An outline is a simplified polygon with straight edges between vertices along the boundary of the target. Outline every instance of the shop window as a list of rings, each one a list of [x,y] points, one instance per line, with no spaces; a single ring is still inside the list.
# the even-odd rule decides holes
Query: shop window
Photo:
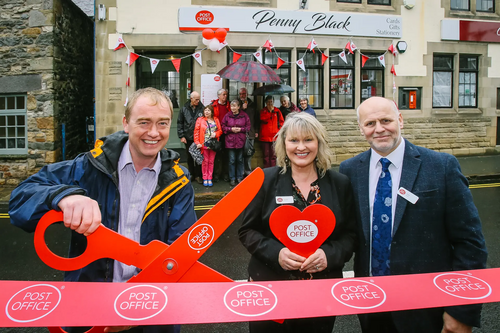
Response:
[[[400,87],[399,89],[398,108],[401,110],[412,110],[421,109],[421,95],[422,87]]]
[[[366,61],[364,66],[361,71],[361,102],[373,96],[384,96],[384,71],[385,67],[381,64],[376,55],[364,54],[367,56],[372,58]]]
[[[330,108],[334,109],[339,108],[354,108],[354,93],[355,89],[354,82],[354,74],[355,70],[354,65],[354,55],[347,53],[346,56],[347,63],[342,60],[338,54],[338,52],[330,52]]]
[[[474,56],[470,56],[460,55],[459,60],[459,85],[458,89],[459,93],[459,107],[477,107],[477,88],[478,66],[478,58]]]
[[[469,11],[470,9],[470,5],[469,0],[451,0],[450,5],[450,9],[453,10],[460,10]]]
[[[27,143],[26,95],[0,95],[0,154],[26,154],[28,150]]]
[[[389,0],[368,0],[367,3],[372,5],[391,5],[391,1]]]
[[[452,107],[452,93],[453,71],[453,55],[434,55],[433,62],[433,108],[448,108]]]
[[[297,106],[299,100],[304,97],[308,99],[311,107],[316,109],[319,108],[323,108],[323,67],[321,64],[322,52],[311,53],[313,52],[298,51],[298,59],[304,59],[305,72],[298,67],[298,76],[297,89],[298,95]]]
[[[492,0],[476,0],[476,9],[477,11],[486,12],[495,12],[494,1]]]

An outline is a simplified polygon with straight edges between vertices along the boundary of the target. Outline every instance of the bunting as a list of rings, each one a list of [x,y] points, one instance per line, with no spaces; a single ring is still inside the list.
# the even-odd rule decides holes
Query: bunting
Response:
[[[385,66],[385,55],[383,54],[379,56],[378,59],[380,63],[384,68]]]
[[[150,60],[150,64],[152,73],[154,73],[154,72],[156,68],[159,63],[159,59],[157,59],[151,58]]]
[[[279,57],[278,56],[277,65],[277,69],[279,69],[285,62],[284,60]]]
[[[304,71],[306,71],[305,68],[304,62],[303,59],[299,59],[296,63],[299,67],[300,68]]]
[[[368,56],[362,54],[362,66],[363,68],[367,60],[368,61],[370,58]]]
[[[346,64],[348,63],[347,60],[346,55],[344,49],[343,51],[338,54],[338,55]]]
[[[307,49],[313,52],[314,53],[315,53],[314,48],[316,48],[318,45],[314,39],[313,37],[311,41],[308,45],[307,48]]]
[[[130,52],[127,59],[126,64],[130,67],[139,57],[139,55],[133,52]]]
[[[325,53],[322,53],[322,64],[323,66],[325,62],[328,58],[327,54],[326,56]]]
[[[171,61],[175,68],[177,72],[179,72],[181,61],[181,59],[172,59]]]
[[[274,46],[271,40],[269,39],[268,39],[263,46],[266,50],[266,52],[271,52],[274,47]]]
[[[395,56],[398,54],[397,49],[393,46],[395,45],[391,44],[388,49],[388,51],[392,53],[394,57]]]
[[[121,35],[119,35],[119,38],[118,36],[116,44],[114,50],[115,51],[116,51],[122,48],[126,47],[125,43]]]
[[[352,54],[354,54],[354,52],[357,48],[353,42],[351,41],[350,41],[346,44],[345,49],[346,49]]]
[[[394,65],[392,65],[390,72],[392,74],[395,76],[397,76]]]
[[[194,59],[198,62],[201,67],[202,65],[202,58],[201,51],[198,51],[193,54],[192,55]]]
[[[260,50],[254,53],[253,54],[256,59],[262,64],[263,63],[262,58],[262,53]]]
[[[235,52],[233,52],[233,63],[237,61],[241,58],[242,54]]]

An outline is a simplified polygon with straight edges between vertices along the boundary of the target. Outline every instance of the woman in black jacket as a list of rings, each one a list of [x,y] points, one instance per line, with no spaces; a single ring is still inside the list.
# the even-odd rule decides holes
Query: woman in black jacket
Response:
[[[276,146],[277,166],[265,169],[265,180],[259,192],[244,212],[242,225],[239,230],[239,239],[252,255],[248,269],[250,281],[287,280],[321,278],[342,278],[342,268],[353,254],[356,232],[353,193],[348,178],[330,169],[331,163],[331,154],[328,146],[326,130],[316,118],[304,112],[289,114],[277,137]],[[278,201],[288,202],[301,210],[312,204],[322,204],[331,209],[336,217],[336,225],[334,230],[315,253],[306,258],[292,252],[279,241],[272,233],[269,224],[270,215],[279,206]],[[322,317],[286,320],[282,325],[272,321],[250,322],[250,332],[332,332],[335,317]]]

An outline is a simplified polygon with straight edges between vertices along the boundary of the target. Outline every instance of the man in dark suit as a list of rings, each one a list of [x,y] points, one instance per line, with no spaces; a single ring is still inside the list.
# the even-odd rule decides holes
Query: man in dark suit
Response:
[[[346,174],[352,182],[357,209],[359,245],[356,251],[354,268],[356,276],[396,275],[485,268],[487,254],[480,220],[465,178],[455,157],[414,145],[401,137],[403,118],[393,101],[379,97],[371,97],[361,104],[357,109],[359,129],[370,145],[371,149],[341,163],[340,172]],[[481,304],[451,307],[382,313],[359,316],[363,332],[472,332],[472,326],[480,326]]]

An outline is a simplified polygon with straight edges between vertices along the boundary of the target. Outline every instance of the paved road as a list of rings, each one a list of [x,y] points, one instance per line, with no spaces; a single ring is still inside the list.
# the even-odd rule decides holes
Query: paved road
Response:
[[[63,279],[63,273],[49,268],[42,263],[34,251],[32,234],[28,234],[10,225],[8,217],[0,215],[0,280],[23,280],[56,281]],[[247,278],[246,267],[249,255],[239,242],[237,238],[237,230],[242,221],[238,218],[201,259],[202,262],[235,280],[243,280]],[[489,253],[488,268],[500,267],[500,184],[486,184],[484,185],[475,185],[472,189],[473,196],[480,213]],[[181,333],[195,333],[199,332],[208,333],[214,332],[221,333],[240,333],[247,332],[247,323],[232,323],[228,324],[192,325],[184,325]],[[500,332],[500,303],[493,303],[484,305],[482,325],[482,329],[475,329],[473,333],[489,333]],[[68,247],[69,232],[61,225],[49,227],[47,237],[50,248],[59,255],[65,255]],[[359,332],[359,325],[355,316],[345,316],[338,318],[333,332],[346,333],[354,333]],[[23,333],[46,332],[43,328],[0,328],[0,333]],[[198,216],[203,215],[210,206],[199,206]],[[352,269],[352,263],[348,263],[346,270]]]

